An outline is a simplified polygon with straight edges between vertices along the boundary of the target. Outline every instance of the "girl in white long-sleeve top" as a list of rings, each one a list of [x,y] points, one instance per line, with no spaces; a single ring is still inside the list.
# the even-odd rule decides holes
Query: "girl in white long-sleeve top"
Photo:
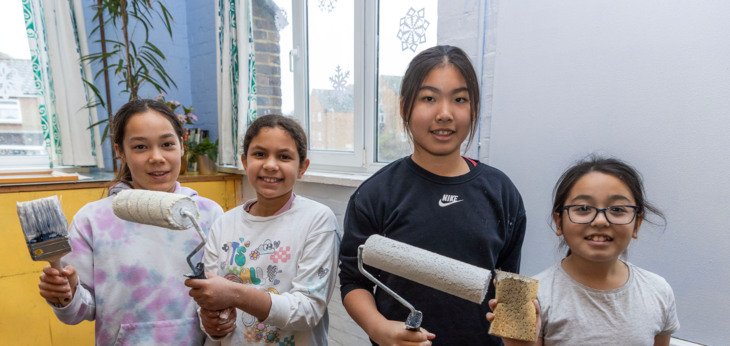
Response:
[[[306,137],[304,131],[293,119],[278,115],[268,115],[257,118],[251,125],[244,138],[242,161],[249,181],[256,191],[257,197],[226,213],[212,226],[203,259],[209,278],[202,280],[188,280],[185,284],[191,287],[190,294],[199,303],[202,327],[209,337],[207,343],[214,344],[219,342],[225,345],[326,345],[328,320],[326,307],[335,285],[338,247],[337,225],[335,215],[327,206],[293,193],[294,184],[305,172],[309,164],[306,154]]]

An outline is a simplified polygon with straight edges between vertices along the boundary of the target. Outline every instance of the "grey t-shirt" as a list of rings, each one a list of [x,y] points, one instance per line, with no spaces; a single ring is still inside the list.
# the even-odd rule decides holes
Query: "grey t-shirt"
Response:
[[[612,290],[596,290],[583,285],[572,279],[558,263],[534,277],[540,281],[538,297],[541,308],[542,325],[540,333],[545,345],[605,345],[609,343],[615,345],[653,345],[655,336],[671,334],[679,329],[675,300],[672,289],[662,277],[628,263],[629,278],[625,286]]]

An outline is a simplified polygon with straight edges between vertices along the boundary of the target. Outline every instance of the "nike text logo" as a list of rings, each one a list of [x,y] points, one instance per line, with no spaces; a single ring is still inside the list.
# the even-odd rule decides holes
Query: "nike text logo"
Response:
[[[444,207],[460,202],[464,200],[459,200],[447,202],[444,202],[440,200],[439,201],[438,203],[440,207]]]
[[[463,201],[458,199],[458,195],[443,195],[443,196],[439,201],[438,203],[440,207],[444,207]]]

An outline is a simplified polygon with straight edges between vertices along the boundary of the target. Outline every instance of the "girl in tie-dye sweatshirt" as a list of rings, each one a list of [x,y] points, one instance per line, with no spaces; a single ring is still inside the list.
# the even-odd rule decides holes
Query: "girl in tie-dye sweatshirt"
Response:
[[[181,143],[182,126],[170,109],[162,103],[150,100],[139,100],[128,103],[118,111],[112,124],[112,140],[122,163],[115,183],[110,189],[108,197],[88,204],[80,209],[71,223],[69,234],[72,252],[61,259],[66,267],[61,271],[48,267],[44,269],[39,286],[41,296],[48,300],[58,318],[66,324],[76,324],[84,320],[96,320],[96,345],[193,345],[202,343],[203,335],[199,329],[195,302],[188,296],[183,274],[191,272],[185,258],[201,241],[194,230],[173,232],[164,228],[125,221],[115,216],[112,209],[112,196],[124,188],[144,189],[177,193],[192,197],[200,211],[199,224],[206,232],[215,219],[223,214],[221,207],[211,200],[198,196],[194,190],[182,186],[177,182],[183,151]],[[58,304],[59,298],[70,298],[70,304]],[[202,252],[191,261],[200,261]]]

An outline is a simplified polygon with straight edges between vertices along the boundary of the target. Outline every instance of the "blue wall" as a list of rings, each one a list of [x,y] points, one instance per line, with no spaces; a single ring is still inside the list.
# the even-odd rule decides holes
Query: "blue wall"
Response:
[[[213,139],[217,138],[217,109],[215,33],[215,1],[171,1],[163,1],[174,19],[171,39],[161,23],[150,32],[150,39],[166,56],[167,60],[163,65],[178,87],[173,86],[167,90],[167,99],[178,100],[184,105],[194,107],[194,112],[199,118],[195,126],[208,130]],[[112,102],[111,109],[115,111],[128,100],[128,94],[123,92],[123,86],[118,84],[118,79],[111,77],[110,86]],[[96,24],[93,20],[95,13],[93,7],[97,0],[84,0],[84,20],[88,35]],[[96,32],[88,38],[89,52],[94,53],[102,51],[97,41],[100,33]],[[111,171],[111,147],[108,140],[103,145],[106,169]],[[139,93],[140,97],[153,98],[157,96],[157,92],[149,85],[143,87]],[[106,39],[121,39],[121,35],[107,24]],[[104,95],[104,78],[100,75],[94,82]],[[107,119],[107,111],[99,107],[98,111],[99,119]],[[92,73],[96,73],[102,68],[100,64],[92,66]],[[139,32],[131,38],[136,42],[140,42]],[[111,48],[108,44],[107,49]]]
[[[215,23],[216,11],[215,1],[187,1],[187,17],[189,60],[190,71],[189,78],[192,104],[195,108],[195,113],[200,116],[199,125],[203,128],[208,129],[212,138],[217,138],[218,125],[217,116],[216,48],[216,40],[217,40]]]

